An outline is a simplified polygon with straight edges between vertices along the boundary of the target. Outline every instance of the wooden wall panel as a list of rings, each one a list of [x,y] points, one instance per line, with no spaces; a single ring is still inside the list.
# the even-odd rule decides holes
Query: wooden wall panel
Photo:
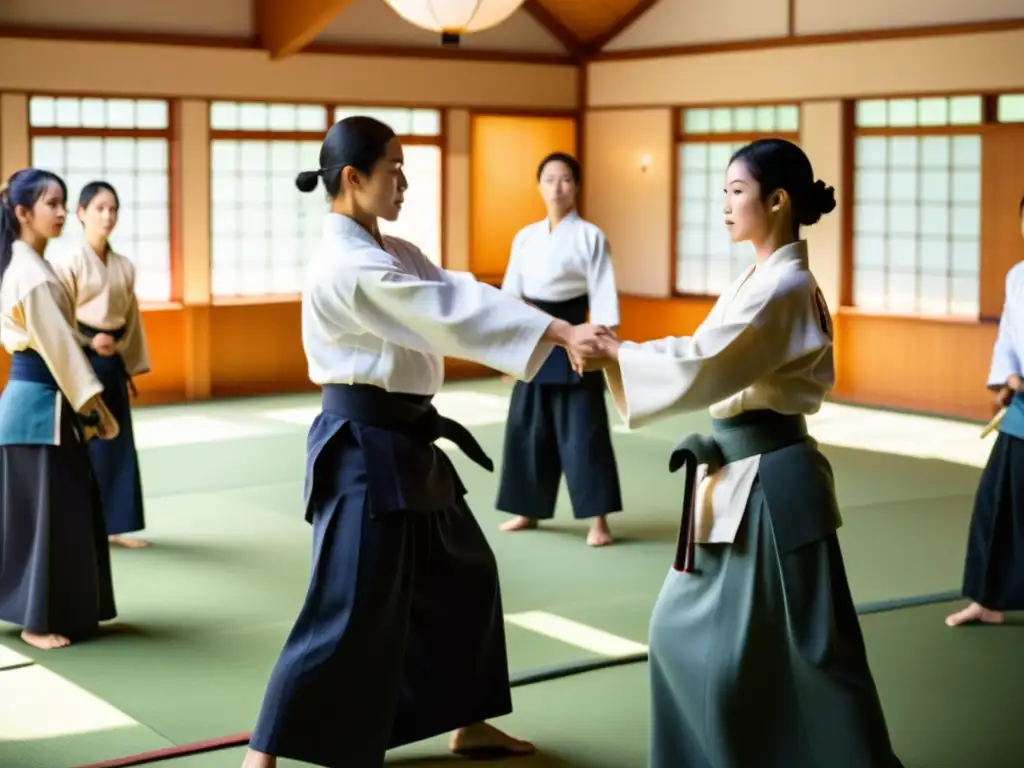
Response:
[[[1006,275],[1010,268],[1024,257],[1024,249],[1021,242],[1021,222],[1019,216],[1019,203],[1024,192],[1024,125],[999,125],[998,129],[986,132],[982,140],[981,269],[981,317],[996,318],[1000,317],[1004,296]]]
[[[835,394],[835,398],[866,405],[898,408],[973,419],[989,419],[992,414],[991,397],[984,387],[997,328],[996,324],[863,315],[850,310],[841,310],[837,351],[837,366],[839,373]]]
[[[536,168],[545,155],[556,150],[576,154],[576,119],[572,117],[541,117],[474,114],[471,121],[470,254],[471,271],[483,279],[500,280],[505,270],[513,237],[522,227],[545,216],[545,209],[537,191]]]
[[[647,341],[668,336],[684,336],[691,335],[705,318],[714,304],[714,299],[710,298],[662,299],[633,296],[620,296],[621,323],[619,327],[619,337],[634,341]]]

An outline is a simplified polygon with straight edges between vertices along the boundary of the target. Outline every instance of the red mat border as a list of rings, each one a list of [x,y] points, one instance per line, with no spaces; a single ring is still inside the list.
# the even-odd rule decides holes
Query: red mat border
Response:
[[[251,733],[244,733],[189,744],[152,751],[115,759],[75,766],[74,768],[124,768],[152,763],[160,761],[183,757],[240,746],[248,745]]]

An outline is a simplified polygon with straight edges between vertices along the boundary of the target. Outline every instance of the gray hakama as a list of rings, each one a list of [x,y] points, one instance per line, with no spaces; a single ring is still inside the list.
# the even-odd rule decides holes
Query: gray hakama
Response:
[[[652,616],[650,634],[652,724],[649,768],[895,768],[901,765],[893,750],[871,672],[836,533],[840,523],[831,468],[806,431],[805,418],[754,411],[714,422],[713,439],[694,437],[684,442],[673,456],[672,467],[687,463],[687,494],[677,562],[666,578]],[[759,471],[734,544],[693,544],[693,474],[698,463],[723,464],[760,454]]]
[[[505,433],[500,482],[495,506],[500,511],[537,520],[546,520],[554,517],[561,479],[564,474],[575,519],[587,519],[622,511],[621,489],[606,405],[604,377],[600,370],[580,375],[575,372],[565,350],[556,347],[530,382],[516,381],[511,395]],[[585,294],[569,301],[550,302],[524,297],[526,301],[552,316],[576,325],[586,323],[589,306],[589,297]]]
[[[306,517],[314,529],[313,566],[306,600],[273,671],[250,746],[257,751],[331,768],[380,768],[388,750],[512,712],[500,588],[494,554],[464,499],[465,489],[446,454],[433,444],[440,436],[453,441],[474,461],[490,471],[492,464],[466,428],[439,416],[427,397],[397,394],[367,385],[325,385],[322,410],[309,431],[306,485]]]

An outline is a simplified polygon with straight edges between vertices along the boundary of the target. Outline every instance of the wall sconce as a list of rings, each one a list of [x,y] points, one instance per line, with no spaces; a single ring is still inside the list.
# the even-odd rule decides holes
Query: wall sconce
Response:
[[[639,160],[639,166],[642,173],[646,173],[650,167],[652,159],[650,154],[645,153],[640,155]]]

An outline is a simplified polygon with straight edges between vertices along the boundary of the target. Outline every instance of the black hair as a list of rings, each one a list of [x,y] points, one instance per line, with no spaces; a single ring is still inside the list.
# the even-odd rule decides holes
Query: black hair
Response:
[[[801,147],[784,139],[770,138],[757,140],[739,149],[730,160],[730,164],[741,161],[760,186],[762,200],[767,200],[770,194],[783,189],[790,197],[793,234],[798,236],[800,226],[811,226],[836,208],[834,189],[820,180],[815,180],[811,163]]]
[[[1024,196],[1022,196],[1019,206],[1019,216],[1024,217]]]
[[[341,192],[341,174],[343,169],[350,166],[364,174],[370,174],[375,164],[385,155],[387,145],[396,135],[393,129],[386,124],[372,117],[355,115],[345,118],[333,125],[324,137],[319,156],[319,169],[315,171],[304,171],[298,174],[294,183],[301,192],[313,192],[321,178],[330,198],[336,198]]]
[[[579,161],[571,155],[563,152],[553,152],[546,156],[539,165],[537,171],[537,180],[540,181],[542,175],[547,165],[553,162],[560,162],[565,164],[569,169],[575,184],[578,188],[581,180],[581,169]]]
[[[33,168],[19,170],[9,178],[5,187],[0,193],[0,280],[9,266],[12,256],[13,245],[20,235],[20,224],[15,213],[16,207],[21,206],[32,209],[50,187],[55,185],[59,187],[66,202],[67,198],[67,186],[59,176],[49,171]]]
[[[116,208],[120,209],[120,204],[119,197],[114,187],[109,183],[105,181],[92,181],[85,185],[80,192],[78,203],[78,207],[87,208],[94,198],[103,191],[108,192],[113,196]]]

